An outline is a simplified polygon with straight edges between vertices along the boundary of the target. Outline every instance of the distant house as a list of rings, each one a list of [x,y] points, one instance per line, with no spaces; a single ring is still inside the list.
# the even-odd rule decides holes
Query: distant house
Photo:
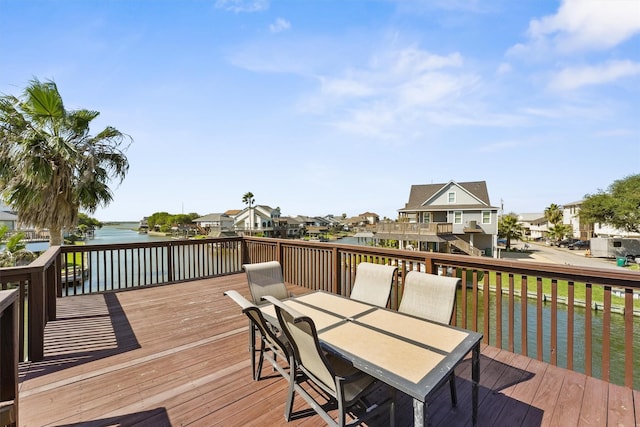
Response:
[[[574,202],[563,204],[563,223],[571,226],[573,230],[573,237],[587,240],[593,237],[640,237],[640,233],[634,233],[619,229],[617,229],[607,224],[602,223],[590,224],[585,224],[580,222],[579,213],[583,200]]]
[[[543,213],[523,213],[517,215],[518,221],[522,227],[526,238],[533,239],[541,239],[547,237],[549,224]]]
[[[13,231],[17,229],[18,219],[17,215],[7,211],[0,211],[0,226],[4,225],[5,226],[7,227],[9,231]]]
[[[230,216],[224,213],[212,213],[195,219],[194,218],[193,222],[202,229],[209,231],[209,232],[214,230],[221,231],[227,231],[233,229],[234,219]]]
[[[287,238],[299,238],[303,236],[305,232],[305,224],[296,217],[280,217],[280,236]]]
[[[342,221],[343,226],[349,229],[355,229],[355,230],[367,228],[367,227],[378,223],[374,218],[380,218],[375,214],[370,214],[369,212],[368,216],[364,215],[360,215],[352,217],[347,218]]]
[[[378,223],[380,219],[378,214],[369,212],[367,212],[359,214],[359,217],[363,219],[366,223],[370,225],[374,225]]]
[[[388,239],[393,235],[405,244],[416,242],[421,250],[459,252],[476,255],[494,255],[497,242],[498,208],[491,205],[485,181],[461,182],[450,181],[440,184],[412,185],[408,201],[403,208],[399,209],[399,223],[379,224],[378,230],[390,230]],[[379,231],[375,236],[380,239],[381,235]]]
[[[233,228],[238,233],[246,235],[251,235],[259,233],[267,237],[271,237],[280,235],[280,208],[274,209],[265,205],[255,205],[244,209],[233,217],[234,223]]]

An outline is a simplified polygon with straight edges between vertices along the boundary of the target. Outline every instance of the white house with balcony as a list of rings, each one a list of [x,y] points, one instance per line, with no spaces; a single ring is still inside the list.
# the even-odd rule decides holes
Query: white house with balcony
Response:
[[[408,241],[414,239],[422,250],[462,252],[474,255],[494,255],[497,243],[498,217],[498,208],[491,205],[485,181],[463,182],[449,181],[449,183],[417,185],[412,185],[408,201],[403,209],[399,209],[399,223],[408,224],[403,238]],[[395,226],[392,224],[383,224],[383,228]]]
[[[234,222],[233,228],[238,234],[250,235],[261,234],[267,237],[271,237],[280,235],[280,219],[281,213],[279,208],[274,209],[266,205],[255,205],[242,210],[233,218]]]

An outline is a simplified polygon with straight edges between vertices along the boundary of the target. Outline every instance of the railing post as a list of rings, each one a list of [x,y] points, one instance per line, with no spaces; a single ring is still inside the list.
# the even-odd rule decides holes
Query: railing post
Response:
[[[332,272],[332,284],[333,282],[332,290],[333,294],[342,295],[341,290],[342,292],[342,285],[340,280],[341,276],[341,267],[340,252],[335,246],[332,250],[332,259],[333,265]]]
[[[280,241],[277,241],[276,244],[276,261],[277,261],[281,264],[282,264],[283,256],[283,252],[282,254],[283,249],[282,244]]]
[[[20,343],[18,337],[19,308],[18,291],[14,290],[5,290],[0,292],[0,348],[2,355],[0,362],[0,423],[3,425],[19,425],[18,420],[18,403],[19,399],[18,388],[19,379],[18,370],[19,351],[18,350]]]
[[[173,282],[174,273],[173,270],[173,250],[174,246],[170,244],[166,246],[167,250],[167,280],[169,283]]]
[[[56,273],[58,272],[57,266],[58,262],[56,257],[52,265],[47,268],[46,273],[45,289],[47,309],[46,310],[47,315],[46,320],[55,320],[57,316],[56,302],[57,290],[57,284],[60,279],[60,275]]]
[[[45,314],[45,275],[43,269],[31,274],[28,287],[28,351],[27,356],[30,361],[41,361],[44,357],[44,340]]]

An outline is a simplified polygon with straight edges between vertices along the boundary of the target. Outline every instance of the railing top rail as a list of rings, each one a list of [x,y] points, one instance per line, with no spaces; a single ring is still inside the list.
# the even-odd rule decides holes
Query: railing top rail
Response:
[[[161,240],[149,242],[118,243],[106,244],[76,245],[71,245],[61,246],[61,252],[63,253],[83,251],[93,251],[110,250],[136,248],[153,247],[163,247],[187,245],[236,241],[242,240],[242,237],[226,237],[222,238],[188,239],[181,239]]]

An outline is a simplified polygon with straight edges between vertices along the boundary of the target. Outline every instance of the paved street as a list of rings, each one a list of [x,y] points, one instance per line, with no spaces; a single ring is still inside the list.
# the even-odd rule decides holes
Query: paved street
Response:
[[[500,250],[500,258],[505,259],[510,259],[527,260],[541,262],[558,263],[576,266],[583,266],[601,268],[607,268],[620,269],[616,265],[616,259],[610,259],[587,257],[585,256],[586,250],[572,250],[550,246],[541,243],[529,242],[531,253],[507,252]],[[517,242],[511,246],[521,249],[523,246],[523,242]]]

